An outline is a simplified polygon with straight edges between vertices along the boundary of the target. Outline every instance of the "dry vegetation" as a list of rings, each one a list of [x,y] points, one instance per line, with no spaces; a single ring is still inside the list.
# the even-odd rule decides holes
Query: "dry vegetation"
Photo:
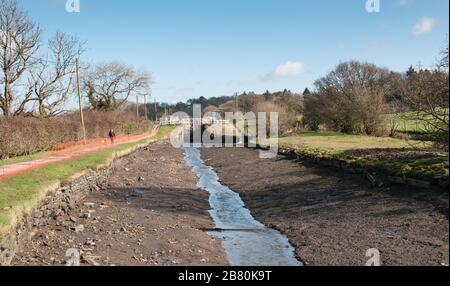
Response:
[[[435,142],[436,146],[448,150],[449,115],[448,54],[447,48],[441,66],[433,70],[416,70],[412,68],[404,74],[396,73],[371,64],[355,62],[342,63],[334,70],[324,77],[315,82],[316,92],[305,96],[304,101],[303,123],[311,130],[316,131],[324,129],[350,134],[361,134],[381,136],[389,135],[393,137],[398,135],[400,128],[405,122],[410,121],[423,128],[423,139]]]
[[[73,36],[58,32],[45,43],[41,40],[43,32],[38,23],[34,22],[15,0],[0,0],[0,154],[0,160],[49,150],[57,144],[80,140],[82,136],[78,112],[67,112],[67,104],[70,98],[76,98],[77,68],[80,67],[80,93],[89,99],[90,106],[85,107],[85,118],[87,138],[106,137],[110,129],[115,129],[117,134],[129,134],[138,133],[148,130],[149,123],[138,117],[135,110],[126,109],[124,105],[131,96],[147,96],[150,91],[150,76],[144,71],[137,71],[131,66],[117,62],[97,64],[77,64],[79,58],[84,52],[86,43]]]
[[[50,118],[39,118],[15,116],[16,117],[0,117],[0,158],[1,160],[18,156],[22,156],[49,150],[57,144],[62,143],[81,140],[82,136],[78,113],[71,114]],[[85,113],[87,138],[96,138],[107,137],[108,132],[111,128],[115,129],[117,134],[130,134],[141,133],[149,130],[150,126],[149,122],[144,120],[137,122],[135,114],[131,112],[119,111],[110,112],[94,111],[92,110]]]

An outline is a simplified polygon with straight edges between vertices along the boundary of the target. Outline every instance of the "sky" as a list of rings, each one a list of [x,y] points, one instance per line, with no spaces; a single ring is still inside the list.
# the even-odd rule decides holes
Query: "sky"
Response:
[[[67,0],[17,0],[33,20],[39,22],[44,32],[44,39],[59,31],[75,35],[87,42],[87,50],[81,60],[91,63],[119,61],[150,72],[154,82],[151,92],[157,101],[173,103],[191,98],[230,95],[236,92],[252,91],[259,92],[289,89],[295,92],[301,92],[307,87],[311,89],[315,80],[324,75],[341,62],[351,60],[367,61],[397,71],[404,71],[411,65],[431,68],[438,60],[440,52],[448,43],[449,0],[380,0],[379,12],[368,13],[365,0],[102,0],[80,0],[80,13],[68,13],[65,8]]]

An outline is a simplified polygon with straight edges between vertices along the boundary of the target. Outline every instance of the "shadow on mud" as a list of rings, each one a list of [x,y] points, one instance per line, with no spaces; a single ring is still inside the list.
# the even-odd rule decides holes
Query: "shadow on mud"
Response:
[[[296,156],[280,155],[277,160],[283,160],[297,163],[308,168],[319,177],[328,177],[339,181],[344,179],[348,182],[352,182],[355,186],[366,186],[363,188],[359,188],[359,192],[366,192],[358,195],[352,194],[347,194],[340,192],[336,195],[333,190],[327,190],[326,197],[330,197],[334,200],[339,198],[345,201],[353,198],[358,200],[361,196],[370,197],[376,193],[383,194],[390,197],[407,201],[416,206],[414,208],[405,208],[401,210],[393,211],[388,211],[383,214],[373,214],[376,215],[384,215],[391,216],[409,213],[419,212],[422,208],[417,208],[417,205],[423,204],[425,209],[429,203],[449,220],[449,191],[438,187],[422,188],[393,184],[383,188],[371,187],[368,181],[360,175],[354,175],[346,173],[340,169],[333,167],[320,166],[308,161],[300,159]],[[372,154],[374,151],[364,150],[368,154]],[[292,188],[293,186],[286,185],[286,188]],[[293,173],[284,175],[288,176],[295,174]],[[315,184],[314,181],[309,183]]]
[[[209,209],[208,198],[208,194],[205,192],[200,194],[197,189],[156,188],[131,188],[109,188],[104,194],[111,201],[128,203],[129,206],[139,209],[153,210],[162,213],[171,213],[181,215],[195,216],[208,214],[207,210]]]

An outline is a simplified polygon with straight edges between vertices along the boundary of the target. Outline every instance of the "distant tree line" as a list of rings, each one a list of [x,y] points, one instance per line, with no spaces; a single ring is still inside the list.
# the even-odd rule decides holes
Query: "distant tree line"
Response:
[[[425,135],[423,139],[434,141],[438,147],[448,148],[449,128],[449,66],[448,47],[442,52],[442,58],[437,66],[431,69],[415,68],[411,67],[404,73],[397,72],[365,62],[352,61],[340,63],[336,68],[323,77],[316,80],[312,91],[306,88],[302,94],[295,93],[288,90],[273,92],[267,91],[263,93],[247,92],[230,96],[208,98],[202,97],[189,100],[185,103],[180,102],[173,105],[161,103],[156,103],[156,113],[153,103],[147,106],[152,118],[159,118],[165,114],[170,114],[180,111],[191,113],[193,104],[201,104],[204,112],[218,112],[223,115],[227,112],[278,112],[280,120],[280,130],[282,134],[304,129],[316,131],[323,129],[352,134],[360,134],[384,136],[399,136],[398,129],[400,122],[407,120],[414,122],[423,127]]]
[[[371,64],[352,61],[339,64],[336,68],[324,77],[319,79],[315,83],[315,91],[304,96],[303,124],[312,130],[326,128],[345,133],[375,135],[386,131],[386,126],[388,121],[389,135],[394,136],[401,118],[405,118],[420,123],[426,130],[429,140],[436,142],[439,146],[448,148],[449,116],[449,85],[448,62],[448,47],[447,47],[439,64],[433,69],[415,69],[411,66],[406,73],[398,73]]]
[[[171,104],[158,102],[156,104],[157,108],[157,115],[164,115],[165,111],[169,113],[174,113],[180,111],[188,113],[192,113],[192,106],[195,104],[199,104],[202,106],[202,110],[218,110],[224,112],[232,112],[237,111],[246,112],[253,111],[254,107],[262,100],[269,101],[275,101],[281,104],[289,105],[299,111],[301,110],[302,95],[300,94],[294,93],[288,90],[283,90],[285,91],[273,92],[266,91],[266,92],[259,94],[252,92],[245,92],[238,94],[228,96],[214,97],[208,98],[202,97],[190,99],[185,102],[179,102],[175,104]],[[155,103],[148,103],[147,107],[151,115],[155,115],[154,109]],[[309,93],[309,90],[305,88],[305,92]]]
[[[159,103],[148,103],[146,108],[151,119],[160,118],[165,115],[173,114],[177,112],[183,112],[192,115],[192,106],[195,104],[201,104],[203,113],[210,112],[215,112],[220,114],[224,117],[226,112],[235,112],[237,111],[245,113],[252,112],[278,112],[280,116],[280,129],[283,133],[294,131],[300,127],[301,116],[303,103],[303,99],[301,94],[294,93],[286,89],[284,91],[272,92],[267,91],[260,94],[253,92],[245,92],[228,96],[214,97],[208,98],[202,97],[191,99],[185,102],[179,102],[175,104]],[[308,89],[304,89],[306,94],[310,93]]]

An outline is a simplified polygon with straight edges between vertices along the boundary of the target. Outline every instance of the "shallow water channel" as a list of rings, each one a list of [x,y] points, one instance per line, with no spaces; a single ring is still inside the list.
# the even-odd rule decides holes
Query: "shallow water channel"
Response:
[[[232,266],[302,266],[302,263],[295,258],[294,249],[289,243],[287,238],[279,232],[273,229],[268,228],[253,217],[238,194],[220,183],[220,179],[212,167],[206,166],[201,157],[200,150],[195,148],[185,148],[185,159],[188,165],[192,167],[198,178],[198,187],[207,191],[210,193],[210,214],[216,225],[216,229],[209,232],[210,235],[221,239],[224,248],[227,254],[229,261]]]

